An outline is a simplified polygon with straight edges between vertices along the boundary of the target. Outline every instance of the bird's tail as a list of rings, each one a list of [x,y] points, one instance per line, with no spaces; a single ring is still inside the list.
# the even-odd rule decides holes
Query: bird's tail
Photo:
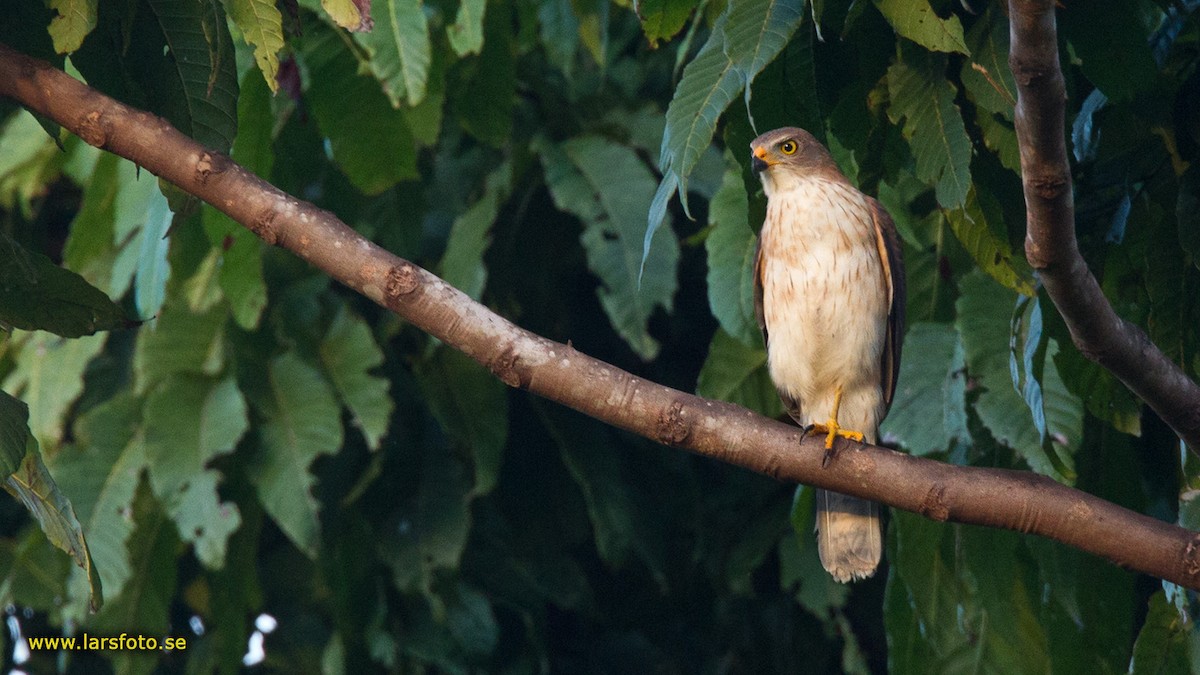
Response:
[[[864,579],[873,575],[881,559],[882,539],[879,505],[874,502],[829,491],[817,489],[815,493],[816,503],[816,524],[819,557],[824,568],[839,582]]]

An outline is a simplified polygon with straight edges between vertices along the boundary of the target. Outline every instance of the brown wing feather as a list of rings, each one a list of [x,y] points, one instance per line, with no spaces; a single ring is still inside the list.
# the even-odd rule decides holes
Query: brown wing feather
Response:
[[[885,342],[882,357],[882,385],[887,407],[892,403],[898,377],[905,321],[906,286],[900,241],[892,218],[877,200],[869,199],[878,250],[883,267],[890,304]]]

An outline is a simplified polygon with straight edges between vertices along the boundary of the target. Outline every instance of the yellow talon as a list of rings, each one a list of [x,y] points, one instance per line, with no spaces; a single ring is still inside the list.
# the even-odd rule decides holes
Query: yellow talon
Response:
[[[830,417],[825,424],[814,424],[811,430],[821,433],[826,433],[825,447],[827,451],[832,449],[835,437],[839,436],[859,442],[864,442],[864,433],[857,431],[847,430],[841,427],[838,422],[838,415],[843,389],[839,386],[836,390],[834,404]]]

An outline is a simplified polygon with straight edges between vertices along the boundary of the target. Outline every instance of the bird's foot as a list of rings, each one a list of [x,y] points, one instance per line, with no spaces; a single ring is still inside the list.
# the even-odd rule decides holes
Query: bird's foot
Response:
[[[836,453],[834,449],[835,438],[839,436],[860,443],[864,442],[865,438],[862,432],[845,429],[838,424],[836,418],[830,418],[825,424],[818,423],[810,425],[802,436],[807,435],[810,431],[825,435],[825,456],[822,463],[823,467],[827,466]]]

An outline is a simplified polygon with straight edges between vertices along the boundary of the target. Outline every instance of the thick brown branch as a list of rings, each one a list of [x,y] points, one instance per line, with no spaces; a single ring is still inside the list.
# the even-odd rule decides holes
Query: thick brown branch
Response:
[[[1070,331],[1075,345],[1090,359],[1108,369],[1157,413],[1193,451],[1200,453],[1200,387],[1157,348],[1140,328],[1118,317],[1080,255],[1075,237],[1072,182],[1065,141],[1065,86],[1059,60],[1053,0],[1009,0],[1011,39],[1010,65],[1018,86],[1015,125],[1019,143],[1027,211],[1026,253]]]
[[[0,46],[0,95],[11,97],[95,144],[132,161],[214,205],[273,244],[287,248],[346,285],[358,291],[483,364],[507,384],[525,389],[642,436],[788,481],[801,482],[870,499],[937,519],[1005,528],[1042,535],[1193,589],[1200,589],[1200,535],[1123,508],[1033,473],[952,466],[871,446],[845,446],[827,468],[822,467],[824,452],[821,438],[800,439],[798,430],[727,403],[707,400],[643,380],[617,368],[515,326],[430,273],[375,246],[327,212],[282,193],[222,155],[203,148],[156,117],[111,100],[52,67]]]

